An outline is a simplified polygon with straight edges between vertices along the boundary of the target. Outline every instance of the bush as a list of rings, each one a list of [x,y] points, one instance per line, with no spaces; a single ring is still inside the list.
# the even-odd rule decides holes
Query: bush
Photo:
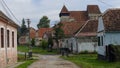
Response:
[[[115,59],[120,61],[120,45],[118,45],[114,46],[116,45],[112,45],[113,51],[114,56],[115,54]]]
[[[79,53],[81,54],[88,54],[88,51],[86,50],[81,52]]]
[[[49,43],[45,40],[42,40],[41,43],[42,48],[45,49],[47,48],[48,44]]]
[[[92,52],[88,52],[87,50],[80,52],[80,54],[97,54],[97,52],[96,51]]]
[[[31,46],[35,46],[35,40],[34,37],[31,41]]]

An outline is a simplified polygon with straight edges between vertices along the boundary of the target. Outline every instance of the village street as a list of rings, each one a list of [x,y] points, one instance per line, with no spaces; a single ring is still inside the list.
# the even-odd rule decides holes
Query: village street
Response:
[[[59,59],[60,55],[37,55],[39,56],[39,60],[35,62],[29,66],[27,67],[30,68],[80,68],[78,67],[74,64],[73,63],[66,60],[64,60],[60,58]]]

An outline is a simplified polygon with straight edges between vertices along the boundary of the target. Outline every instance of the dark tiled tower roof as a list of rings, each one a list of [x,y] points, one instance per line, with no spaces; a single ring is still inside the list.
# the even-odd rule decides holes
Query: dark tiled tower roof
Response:
[[[90,14],[100,14],[101,13],[99,8],[98,5],[88,5],[87,8],[87,12]]]
[[[64,5],[60,13],[68,13],[69,12],[65,5]]]

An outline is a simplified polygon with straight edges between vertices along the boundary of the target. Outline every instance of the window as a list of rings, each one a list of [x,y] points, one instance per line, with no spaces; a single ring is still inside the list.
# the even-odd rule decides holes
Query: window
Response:
[[[10,44],[9,41],[9,30],[7,30],[7,46],[8,48]]]
[[[98,46],[100,46],[100,37],[98,37]]]
[[[98,37],[98,46],[103,46],[103,36],[99,36],[101,37]]]
[[[103,36],[101,36],[101,46],[103,46]]]
[[[14,47],[14,32],[12,32],[12,47]]]
[[[1,28],[1,48],[4,48],[4,30],[5,29]]]

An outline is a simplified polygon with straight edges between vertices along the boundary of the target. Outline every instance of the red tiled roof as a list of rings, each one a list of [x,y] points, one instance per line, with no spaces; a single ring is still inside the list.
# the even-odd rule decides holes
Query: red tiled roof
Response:
[[[70,17],[75,19],[77,22],[82,21],[86,21],[88,18],[87,12],[85,11],[70,11]]]
[[[68,13],[68,10],[65,5],[64,5],[60,13]]]
[[[83,28],[80,29],[81,31],[79,33],[77,33],[77,37],[79,37],[79,36],[96,36],[97,35],[98,21],[97,20],[90,20],[84,24],[85,26]],[[85,24],[86,24],[86,25]],[[81,29],[82,29],[82,30]]]
[[[111,32],[112,31],[120,31],[120,9],[110,9],[106,11],[102,17],[103,17],[104,27],[105,27],[105,31]]]
[[[65,36],[73,36],[80,28],[84,23],[85,22],[78,22],[80,23],[76,22],[62,22],[63,24],[62,28],[64,32]]]
[[[99,8],[98,5],[88,5],[87,8],[88,13],[100,14],[101,13]]]
[[[52,28],[40,28],[38,31],[38,37],[42,38],[45,32],[53,31],[52,30]]]

